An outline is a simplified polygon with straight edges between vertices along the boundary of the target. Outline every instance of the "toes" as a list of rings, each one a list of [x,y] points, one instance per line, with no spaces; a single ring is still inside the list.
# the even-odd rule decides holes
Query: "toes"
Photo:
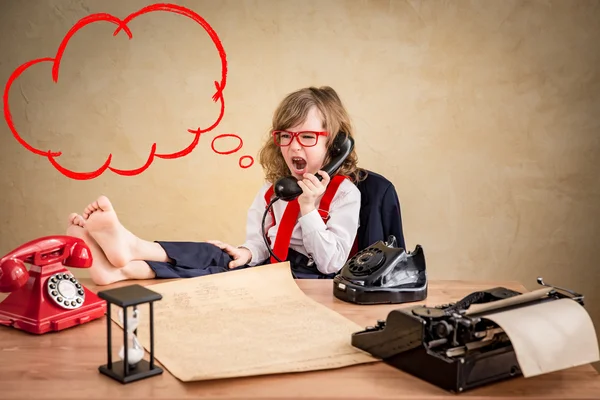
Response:
[[[90,203],[85,209],[83,213],[83,215],[84,219],[88,219],[92,213],[98,210],[98,207],[96,203]]]
[[[80,215],[75,213],[71,213],[69,216],[69,225],[76,225],[84,228],[85,222],[84,218]]]
[[[83,217],[77,214],[73,221],[73,223],[81,227],[84,227],[85,225],[85,221]]]
[[[69,225],[74,224],[75,217],[76,218],[79,215],[75,213],[71,213],[68,218]]]
[[[113,208],[111,203],[109,199],[105,196],[100,196],[95,203],[97,204],[98,208],[99,209],[103,211],[111,211]]]
[[[91,214],[97,211],[112,211],[113,209],[112,205],[109,199],[105,196],[100,196],[98,199],[91,203],[86,207],[83,213],[83,219],[86,220],[91,216]]]

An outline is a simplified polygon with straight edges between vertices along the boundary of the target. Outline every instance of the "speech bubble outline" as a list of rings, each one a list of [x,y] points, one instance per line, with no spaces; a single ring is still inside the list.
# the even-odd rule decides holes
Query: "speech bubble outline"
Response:
[[[29,61],[16,68],[7,81],[3,95],[4,107],[4,117],[14,137],[21,145],[34,154],[47,157],[51,164],[62,174],[72,179],[85,180],[96,178],[108,169],[120,175],[131,176],[139,174],[144,171],[151,165],[155,158],[172,159],[179,158],[189,154],[197,146],[201,134],[211,131],[221,122],[225,111],[225,104],[223,92],[226,85],[227,69],[227,61],[225,51],[218,35],[206,20],[196,13],[188,8],[172,4],[164,4],[160,3],[147,6],[131,14],[122,20],[108,13],[97,13],[80,19],[69,31],[63,39],[54,58],[46,57]],[[58,74],[62,56],[71,37],[84,27],[94,22],[105,21],[117,25],[117,29],[113,32],[114,37],[123,30],[131,40],[133,35],[127,24],[138,16],[154,11],[161,11],[172,12],[189,18],[200,24],[210,36],[218,51],[221,62],[221,82],[215,81],[216,92],[212,97],[214,102],[220,101],[221,105],[219,115],[213,124],[208,128],[188,129],[195,137],[185,149],[172,153],[156,153],[156,143],[153,144],[148,158],[144,165],[136,169],[124,170],[111,167],[112,152],[107,158],[103,165],[94,171],[86,172],[73,171],[62,166],[56,159],[63,154],[59,151],[45,150],[37,149],[25,141],[19,134],[13,123],[8,99],[11,87],[14,82],[24,71],[33,66],[45,62],[52,62],[52,78],[54,83],[58,83]]]

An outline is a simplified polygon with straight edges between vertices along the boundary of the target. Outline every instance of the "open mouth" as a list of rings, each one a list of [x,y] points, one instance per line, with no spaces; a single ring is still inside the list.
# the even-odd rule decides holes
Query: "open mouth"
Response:
[[[301,174],[303,174],[305,171],[307,163],[306,160],[300,157],[293,157],[292,160],[293,167],[296,173]]]

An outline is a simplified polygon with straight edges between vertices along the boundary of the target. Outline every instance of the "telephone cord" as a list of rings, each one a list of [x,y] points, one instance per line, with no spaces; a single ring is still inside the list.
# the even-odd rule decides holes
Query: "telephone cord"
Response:
[[[267,235],[265,229],[265,225],[266,217],[273,205],[278,199],[279,201],[279,197],[274,197],[267,206],[263,215],[261,226],[262,230],[262,234],[264,242],[271,256],[277,260],[278,262],[282,262],[282,260],[276,256],[272,250],[270,245],[268,241]],[[290,264],[290,271],[294,279],[298,279],[294,273]]]

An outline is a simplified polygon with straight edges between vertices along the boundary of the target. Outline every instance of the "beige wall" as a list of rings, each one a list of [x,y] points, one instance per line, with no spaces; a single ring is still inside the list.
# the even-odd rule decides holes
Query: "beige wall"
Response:
[[[245,212],[263,180],[259,163],[245,170],[237,166],[240,155],[256,156],[277,103],[286,93],[307,85],[332,85],[342,96],[355,121],[360,165],[383,174],[395,183],[401,200],[408,247],[424,245],[431,279],[512,279],[534,289],[536,276],[585,293],[596,324],[600,323],[599,258],[600,180],[597,167],[600,154],[600,3],[596,1],[179,1],[205,18],[221,38],[228,60],[225,116],[216,129],[204,135],[191,155],[173,160],[158,159],[142,174],[126,177],[108,171],[94,180],[76,181],[59,174],[46,158],[30,153],[15,140],[5,123],[0,124],[0,188],[1,254],[40,235],[63,234],[67,216],[103,193],[112,199],[125,225],[145,239],[198,240],[217,238],[237,244],[244,240]],[[185,147],[193,137],[186,129],[210,126],[218,114],[218,104],[211,102],[215,80],[221,80],[218,53],[204,30],[185,17],[168,13],[152,13],[131,21],[132,41],[122,33],[113,38],[114,25],[104,22],[86,27],[70,41],[62,61],[58,84],[52,83],[50,63],[33,66],[12,86],[10,104],[15,124],[24,140],[36,148],[61,150],[60,164],[76,171],[96,170],[112,152],[112,166],[125,170],[143,165],[153,142],[164,154]],[[0,6],[0,78],[3,86],[14,69],[30,59],[53,56],[65,34],[79,19],[96,12],[107,12],[121,18],[152,2],[116,1],[3,1]],[[242,150],[230,155],[216,155],[209,144],[217,134],[236,133],[245,141]],[[235,147],[238,142],[229,138],[216,145],[222,150]]]

